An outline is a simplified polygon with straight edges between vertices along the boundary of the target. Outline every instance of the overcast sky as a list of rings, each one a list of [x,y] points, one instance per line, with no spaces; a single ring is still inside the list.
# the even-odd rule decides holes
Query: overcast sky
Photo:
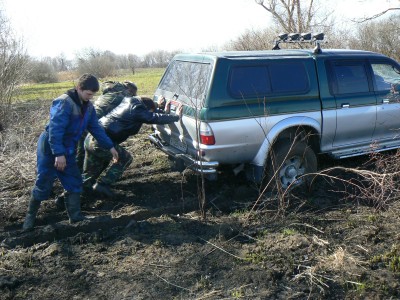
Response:
[[[63,53],[69,58],[73,58],[76,53],[86,48],[92,48],[100,50],[109,50],[117,54],[125,54],[132,53],[140,56],[155,50],[163,50],[199,51],[209,48],[221,47],[249,29],[259,29],[267,27],[270,23],[269,13],[252,0],[108,0],[0,0],[7,16],[18,35],[22,36],[29,54],[38,58],[48,56],[54,57]],[[391,3],[399,4],[398,0],[339,0],[333,1],[325,0],[340,16],[349,17],[373,14]]]

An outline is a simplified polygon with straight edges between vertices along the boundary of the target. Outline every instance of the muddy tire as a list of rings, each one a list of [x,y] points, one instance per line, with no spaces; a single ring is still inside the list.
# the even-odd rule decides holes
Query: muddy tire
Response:
[[[314,152],[308,144],[304,141],[298,141],[292,142],[288,139],[286,140],[278,141],[273,147],[269,157],[265,174],[266,176],[266,183],[270,182],[269,186],[271,190],[275,188],[281,191],[291,190],[295,188],[309,188],[313,176],[305,176],[308,174],[317,172],[317,158]]]

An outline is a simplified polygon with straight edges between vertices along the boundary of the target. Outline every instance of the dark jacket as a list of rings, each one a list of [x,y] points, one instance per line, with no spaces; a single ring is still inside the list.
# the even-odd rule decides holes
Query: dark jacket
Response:
[[[76,152],[76,146],[78,141],[81,137],[83,132],[87,130],[94,136],[102,147],[106,149],[110,149],[114,146],[112,142],[99,124],[93,105],[90,101],[82,103],[75,88],[71,89],[53,101],[50,111],[50,120],[45,129],[49,135],[48,141],[53,155],[57,156],[66,155],[70,155]]]
[[[148,109],[140,99],[140,97],[125,97],[123,100],[119,106],[118,106],[108,114],[100,119],[99,122],[104,128],[107,134],[112,140],[114,143],[118,144],[123,142],[130,136],[138,133],[143,123],[150,124],[166,124],[178,121],[180,116],[150,112]]]
[[[102,95],[99,96],[94,102],[94,107],[96,111],[96,114],[99,119],[107,114],[120,104],[125,97],[125,93],[119,92],[116,92],[112,93],[106,93]]]

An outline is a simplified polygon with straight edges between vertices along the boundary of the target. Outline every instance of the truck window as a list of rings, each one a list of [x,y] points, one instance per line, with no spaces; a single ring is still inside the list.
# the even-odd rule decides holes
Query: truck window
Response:
[[[272,91],[275,93],[302,93],[306,92],[309,88],[309,82],[307,72],[303,63],[298,62],[293,63],[279,64],[273,64],[269,65],[270,76],[271,80]]]
[[[377,91],[386,91],[391,89],[393,84],[394,85],[395,85],[400,83],[400,73],[399,69],[391,64],[385,63],[371,63],[371,65],[374,75],[374,89]]]
[[[249,67],[237,67],[233,68],[231,75],[230,80],[229,90],[232,95],[237,98],[245,98],[257,96],[263,96],[271,92],[270,80],[269,78],[268,71],[266,66],[253,66]]]
[[[302,94],[307,92],[309,88],[309,78],[305,66],[302,62],[293,62],[289,63],[272,63],[260,66],[233,67],[231,71],[228,90],[232,96],[238,98],[261,97],[273,94]]]
[[[206,63],[200,63],[180,61],[173,61],[169,66],[160,84],[160,89],[171,92],[183,97],[190,101],[194,99],[204,100],[206,87],[209,81],[211,70],[211,65]]]
[[[369,92],[369,89],[367,73],[363,62],[358,63],[352,62],[347,64],[342,62],[339,64],[334,64],[332,68],[336,82],[336,87],[334,90],[334,94],[341,94],[358,93]]]

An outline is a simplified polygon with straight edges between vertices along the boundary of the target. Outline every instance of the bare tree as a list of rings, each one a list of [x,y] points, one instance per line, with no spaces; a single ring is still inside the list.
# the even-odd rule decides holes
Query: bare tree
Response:
[[[72,67],[72,62],[69,60],[67,58],[64,53],[61,53],[61,54],[51,59],[51,63],[53,67],[57,72],[62,71],[66,71],[71,69]]]
[[[128,62],[129,64],[129,68],[131,69],[133,76],[135,73],[135,68],[138,67],[141,61],[141,60],[138,56],[133,54],[129,54],[127,57]]]
[[[363,23],[369,21],[374,20],[378,18],[382,17],[382,16],[394,11],[400,10],[400,7],[390,7],[386,8],[373,15],[364,17],[362,18],[357,19],[353,19],[353,21],[359,23]]]
[[[110,76],[116,75],[117,61],[115,55],[110,51],[103,51],[91,48],[85,49],[84,50],[76,56],[78,71],[81,73],[91,73],[95,75],[100,78],[104,78]]]
[[[256,0],[254,1],[271,14],[279,29],[287,33],[304,33],[313,30],[323,31],[327,26],[332,27],[332,19],[331,21],[332,12],[324,12],[318,4],[318,0]]]
[[[318,0],[255,0],[255,2],[261,6],[272,15],[274,22],[273,26],[260,30],[248,30],[237,38],[229,43],[226,47],[230,50],[259,50],[272,49],[278,33],[304,33],[313,31],[315,33],[322,31],[332,33],[333,31],[333,13],[324,11],[318,5]],[[288,48],[297,48],[302,46],[298,44],[290,44]]]
[[[3,11],[0,10],[0,130],[7,125],[10,114],[8,113],[11,107],[11,101],[18,85],[23,79],[27,72],[27,68],[26,67],[29,60],[22,42],[16,38]]]
[[[143,61],[143,66],[146,67],[166,67],[170,61],[176,53],[177,52],[169,52],[162,50],[156,50],[158,51],[153,51],[145,55]]]

